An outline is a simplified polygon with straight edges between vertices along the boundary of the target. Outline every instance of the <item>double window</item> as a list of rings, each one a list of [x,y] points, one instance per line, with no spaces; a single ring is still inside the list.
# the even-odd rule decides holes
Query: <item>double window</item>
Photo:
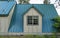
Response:
[[[28,16],[27,19],[27,24],[30,25],[38,25],[38,16]]]

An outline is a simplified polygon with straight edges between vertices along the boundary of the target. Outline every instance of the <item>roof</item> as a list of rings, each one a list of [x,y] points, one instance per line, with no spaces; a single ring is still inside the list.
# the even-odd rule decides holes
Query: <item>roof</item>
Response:
[[[17,2],[9,1],[11,2],[5,1],[0,1],[0,16],[8,16],[9,14],[9,12],[16,3]]]
[[[23,32],[24,28],[23,25],[24,27],[23,22],[23,18],[24,12],[25,14],[27,10],[28,11],[33,5],[35,9],[36,8],[37,11],[38,9],[39,13],[41,13],[43,15],[42,20],[42,32],[52,32],[52,26],[53,22],[50,20],[53,18],[57,16],[58,16],[58,15],[55,9],[53,4],[17,4],[15,8],[14,12],[10,25],[9,32]]]
[[[0,0],[1,1],[15,1],[13,0]]]

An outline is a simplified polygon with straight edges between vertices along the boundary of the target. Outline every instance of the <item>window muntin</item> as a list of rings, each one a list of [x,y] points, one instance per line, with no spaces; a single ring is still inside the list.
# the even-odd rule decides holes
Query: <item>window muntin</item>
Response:
[[[27,24],[30,25],[38,25],[38,16],[28,16],[27,19]]]
[[[32,24],[32,16],[28,16],[28,20],[27,18],[28,22],[26,23],[31,24]]]

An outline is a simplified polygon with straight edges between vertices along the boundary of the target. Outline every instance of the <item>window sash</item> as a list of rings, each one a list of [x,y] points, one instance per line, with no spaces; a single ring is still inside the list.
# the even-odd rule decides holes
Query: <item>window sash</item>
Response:
[[[27,19],[27,24],[30,25],[38,25],[38,16],[28,16]]]

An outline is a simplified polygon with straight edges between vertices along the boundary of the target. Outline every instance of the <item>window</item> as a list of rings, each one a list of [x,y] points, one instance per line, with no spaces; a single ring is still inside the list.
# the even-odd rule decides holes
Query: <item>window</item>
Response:
[[[38,25],[38,16],[28,16],[27,19],[27,24],[32,25]]]

